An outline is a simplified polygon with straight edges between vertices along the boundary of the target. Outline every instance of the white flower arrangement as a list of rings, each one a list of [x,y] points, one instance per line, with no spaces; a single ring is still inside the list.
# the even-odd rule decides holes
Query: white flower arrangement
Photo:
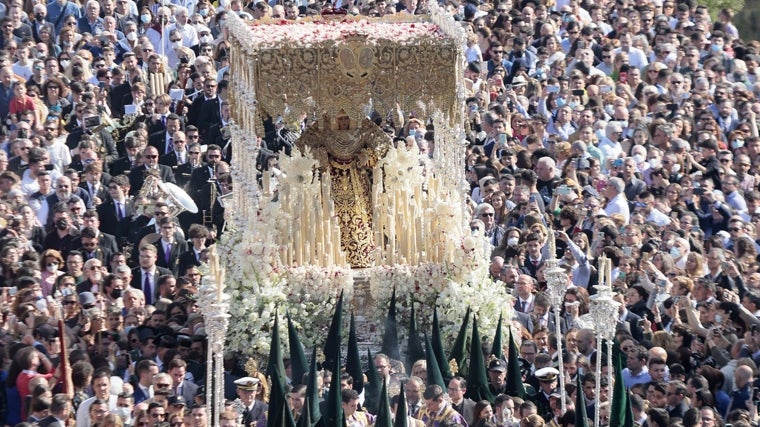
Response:
[[[285,45],[291,46],[295,43],[302,47],[307,47],[330,41],[341,41],[359,35],[365,37],[368,42],[375,43],[380,40],[390,40],[400,45],[420,43],[421,39],[440,39],[444,37],[438,26],[431,22],[378,22],[365,19],[353,20],[335,21],[329,20],[321,21],[317,20],[307,21],[277,21],[278,25],[252,25],[249,30],[256,42],[256,47],[261,49],[270,48],[279,48]]]

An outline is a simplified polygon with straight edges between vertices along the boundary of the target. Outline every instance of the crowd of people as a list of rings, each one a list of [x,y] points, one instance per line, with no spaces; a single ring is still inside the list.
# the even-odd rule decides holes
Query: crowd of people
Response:
[[[515,297],[513,324],[519,329],[523,380],[533,392],[527,399],[505,394],[506,356],[487,361],[493,401],[468,401],[464,377],[451,378],[446,389],[426,382],[424,366],[405,377],[403,367],[380,354],[373,362],[381,377],[398,379],[408,405],[409,426],[574,426],[575,380],[580,380],[591,419],[598,412],[604,426],[609,422],[609,383],[595,397],[595,334],[587,310],[599,276],[595,261],[602,254],[613,261],[612,282],[620,307],[617,339],[628,360],[623,376],[637,424],[654,426],[751,426],[758,421],[755,390],[760,358],[760,227],[759,42],[742,40],[732,22],[733,10],[712,11],[695,0],[492,0],[444,1],[443,5],[466,30],[466,177],[471,187],[472,232],[491,245],[491,272]],[[229,87],[229,44],[224,33],[228,13],[250,20],[298,21],[328,8],[371,17],[428,12],[425,0],[337,2],[167,0],[9,1],[0,3],[0,287],[2,294],[0,421],[1,425],[80,426],[209,426],[205,397],[206,331],[195,299],[209,246],[225,232],[224,196],[232,192]],[[248,377],[230,357],[224,394],[231,402],[221,415],[220,426],[265,424],[266,378]],[[376,123],[425,161],[435,148],[435,132],[427,118],[404,114],[396,121],[376,116]],[[277,153],[289,153],[300,130],[275,118],[267,118],[261,141],[261,173],[279,175]],[[568,289],[559,326],[555,322],[543,272],[545,260],[554,254],[568,274]],[[374,417],[361,409],[362,396],[350,387],[351,377],[347,374],[341,395],[350,426],[373,425]],[[289,404],[297,420],[303,408],[304,385],[289,390]],[[567,376],[568,407],[559,407],[557,376]],[[555,366],[556,334],[564,336],[564,366]],[[549,253],[549,234],[557,237],[556,254]]]

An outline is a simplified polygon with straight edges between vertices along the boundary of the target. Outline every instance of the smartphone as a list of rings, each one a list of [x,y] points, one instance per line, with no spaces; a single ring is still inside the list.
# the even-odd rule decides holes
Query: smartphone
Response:
[[[619,158],[613,161],[613,167],[619,168],[623,166],[624,162],[623,159]]]
[[[14,286],[10,288],[8,292],[9,296],[15,296],[18,291],[18,288],[15,286]]]
[[[563,196],[568,195],[572,193],[572,190],[566,185],[562,185],[556,188],[556,190],[558,195]]]
[[[612,92],[612,87],[609,85],[602,85],[601,87],[600,85],[599,91],[604,94]]]
[[[511,84],[507,85],[505,86],[507,87],[505,87],[507,91],[512,91],[513,89],[513,85]]]
[[[507,142],[507,135],[503,133],[499,134],[499,141],[500,145],[505,146]]]
[[[55,167],[51,164],[47,164],[43,166],[46,171],[52,171],[54,168]]]
[[[576,89],[571,92],[571,94],[577,96],[582,96],[585,94],[585,90],[581,89]]]
[[[628,246],[624,246],[626,247],[623,247],[623,251],[625,256],[627,257],[631,257],[632,255],[632,247]]]
[[[675,111],[679,108],[678,104],[672,103],[668,104],[667,103],[666,108],[670,111]]]
[[[618,82],[627,82],[627,71],[625,72],[621,71],[619,74]]]
[[[106,87],[106,83],[102,81],[101,80],[98,84],[98,86],[101,90],[105,88]]]
[[[724,272],[729,266],[729,263],[727,261],[723,261],[722,263],[721,261],[721,268]]]
[[[704,188],[695,188],[693,191],[694,194],[699,196],[704,195],[706,191],[705,190]]]
[[[529,198],[529,203],[535,203],[536,201],[536,196],[534,195],[530,195]]]
[[[557,85],[548,85],[546,88],[548,93],[557,93],[560,91],[560,87]]]

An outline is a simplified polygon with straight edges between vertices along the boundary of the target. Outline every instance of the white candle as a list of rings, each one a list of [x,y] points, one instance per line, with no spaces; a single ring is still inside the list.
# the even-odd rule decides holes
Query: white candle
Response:
[[[548,233],[549,258],[552,259],[556,259],[556,244],[554,234],[554,230],[549,228]]]

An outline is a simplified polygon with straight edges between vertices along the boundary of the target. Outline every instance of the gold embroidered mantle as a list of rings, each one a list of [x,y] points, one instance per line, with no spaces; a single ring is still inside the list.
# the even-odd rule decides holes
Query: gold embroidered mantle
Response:
[[[348,263],[354,268],[364,268],[373,266],[374,234],[372,221],[373,203],[371,193],[372,185],[371,172],[378,160],[384,156],[391,142],[390,138],[372,122],[365,120],[359,130],[342,130],[320,129],[315,125],[306,130],[296,143],[296,147],[303,152],[309,148],[319,162],[322,180],[329,176],[334,209],[340,226],[340,240],[341,248],[346,254]]]

